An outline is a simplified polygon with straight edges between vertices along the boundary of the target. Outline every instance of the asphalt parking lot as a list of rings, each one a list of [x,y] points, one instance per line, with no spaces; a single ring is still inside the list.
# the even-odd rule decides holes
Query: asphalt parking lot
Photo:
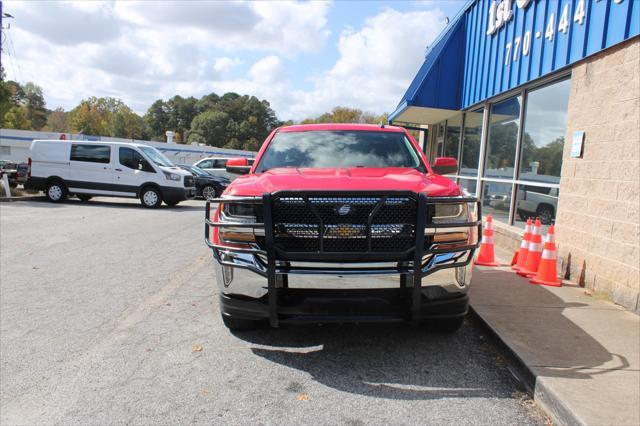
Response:
[[[456,335],[437,334],[406,324],[375,326],[342,325],[295,327],[230,334],[220,321],[211,255],[203,242],[203,201],[189,201],[174,208],[142,209],[137,201],[97,198],[86,204],[73,199],[59,206],[42,201],[0,203],[1,270],[0,281],[0,420],[2,424],[130,424],[163,423],[277,424],[539,424],[545,421],[509,371],[502,355],[478,325],[468,320]]]

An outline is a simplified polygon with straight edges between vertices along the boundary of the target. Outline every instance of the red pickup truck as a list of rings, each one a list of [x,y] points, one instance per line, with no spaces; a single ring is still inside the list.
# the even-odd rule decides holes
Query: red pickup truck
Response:
[[[466,196],[457,184],[437,173],[449,173],[457,166],[454,158],[439,158],[430,166],[410,133],[400,127],[353,124],[290,125],[276,129],[266,139],[253,165],[249,166],[246,158],[230,159],[226,166],[229,173],[244,174],[233,181],[219,198],[207,202],[205,224],[205,242],[213,250],[223,323],[231,330],[256,328],[269,322],[273,328],[284,323],[367,322],[407,320],[430,323],[444,331],[454,331],[459,328],[468,309],[468,292],[471,276],[471,263],[480,232],[480,203],[473,197]],[[387,275],[393,279],[372,280],[359,277]]]

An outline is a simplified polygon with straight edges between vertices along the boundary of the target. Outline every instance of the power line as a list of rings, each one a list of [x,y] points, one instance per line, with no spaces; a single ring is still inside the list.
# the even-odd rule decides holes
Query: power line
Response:
[[[13,42],[12,37],[8,36],[7,38],[9,42],[10,48],[13,52],[13,56],[12,54],[14,60],[17,65],[17,69],[20,75],[20,80],[15,80],[18,81],[23,81],[24,83],[24,78],[23,80],[24,75],[19,59],[16,53],[15,47]],[[14,73],[15,75],[15,70]]]

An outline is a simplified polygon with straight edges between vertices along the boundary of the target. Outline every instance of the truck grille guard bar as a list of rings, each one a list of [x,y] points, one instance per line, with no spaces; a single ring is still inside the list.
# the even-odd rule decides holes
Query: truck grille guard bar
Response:
[[[368,252],[363,253],[343,252],[288,252],[275,245],[272,207],[274,198],[282,193],[266,193],[261,197],[240,197],[232,196],[206,200],[204,242],[212,249],[215,260],[224,266],[247,269],[267,278],[270,321],[273,327],[278,327],[278,294],[277,275],[294,274],[367,275],[400,274],[400,288],[411,287],[412,307],[412,318],[418,317],[421,300],[422,278],[442,269],[467,266],[473,258],[474,252],[479,246],[482,231],[481,204],[477,198],[468,196],[429,197],[424,194],[409,193],[418,201],[415,222],[415,243],[407,250],[396,252]],[[262,206],[262,224],[258,221],[251,223],[214,220],[211,214],[211,206],[218,203]],[[215,243],[213,237],[215,228],[222,229],[227,228],[264,230],[264,249],[255,243],[238,242],[228,243]],[[471,204],[475,204],[475,220],[463,222],[433,222],[435,206],[439,204]],[[424,230],[442,228],[469,228],[476,229],[475,244],[435,243],[432,235],[426,234]],[[353,264],[397,263],[395,266],[298,266],[291,262],[318,263],[341,263],[341,260]],[[343,196],[380,196],[384,199],[409,194],[406,192],[335,192]],[[302,195],[308,204],[309,192],[286,191],[286,194]],[[367,225],[368,248],[371,248],[371,216]],[[318,238],[322,240],[323,223],[320,216]]]

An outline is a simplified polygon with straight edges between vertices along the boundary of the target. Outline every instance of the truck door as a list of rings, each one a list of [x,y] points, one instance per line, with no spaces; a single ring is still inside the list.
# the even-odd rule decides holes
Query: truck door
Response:
[[[69,182],[69,188],[70,192],[103,194],[108,195],[113,190],[112,149],[111,145],[105,145],[94,143],[72,143],[70,153]]]
[[[121,191],[126,192],[131,196],[135,196],[139,188],[143,183],[157,181],[158,179],[157,173],[153,166],[135,149],[130,147],[118,147],[117,159],[114,166],[115,176],[115,184]]]

